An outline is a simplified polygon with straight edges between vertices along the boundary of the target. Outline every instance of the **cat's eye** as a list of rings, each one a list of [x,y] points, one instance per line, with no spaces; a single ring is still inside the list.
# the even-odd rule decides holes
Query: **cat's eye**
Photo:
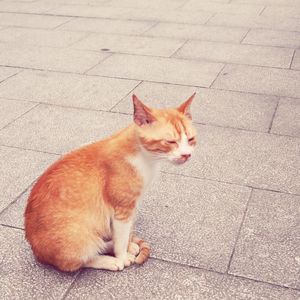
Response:
[[[190,142],[191,142],[195,140],[195,137],[192,137],[187,140]]]
[[[169,144],[176,144],[177,142],[173,140],[167,140],[165,141]]]

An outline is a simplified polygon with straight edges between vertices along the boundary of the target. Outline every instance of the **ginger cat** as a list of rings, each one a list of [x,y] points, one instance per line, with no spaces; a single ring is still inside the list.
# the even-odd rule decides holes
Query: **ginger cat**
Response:
[[[178,108],[160,110],[147,107],[133,94],[134,114],[134,123],[128,127],[106,139],[83,147],[64,156],[47,169],[34,186],[29,197],[25,213],[25,226],[26,238],[30,244],[35,255],[40,262],[52,265],[63,271],[75,271],[83,267],[110,270],[114,271],[121,270],[135,262],[141,264],[149,258],[150,250],[149,244],[132,235],[132,230],[137,204],[158,168],[159,162],[166,159],[176,164],[182,164],[188,160],[196,144],[196,131],[191,122],[190,108],[195,93]]]

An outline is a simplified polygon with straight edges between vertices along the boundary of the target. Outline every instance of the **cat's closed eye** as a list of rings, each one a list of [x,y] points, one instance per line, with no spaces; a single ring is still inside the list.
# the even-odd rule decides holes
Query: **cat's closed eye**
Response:
[[[190,142],[191,142],[195,140],[195,137],[192,137],[187,140]]]
[[[174,140],[167,140],[165,141],[169,144],[175,144],[178,142]]]

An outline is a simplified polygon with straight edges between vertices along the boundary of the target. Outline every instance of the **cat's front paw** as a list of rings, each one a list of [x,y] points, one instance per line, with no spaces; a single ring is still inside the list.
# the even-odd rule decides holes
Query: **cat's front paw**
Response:
[[[118,257],[118,261],[119,259],[123,264],[126,267],[128,267],[135,262],[135,255],[132,254],[128,252],[127,253],[122,256],[123,257]]]
[[[130,242],[128,249],[128,252],[133,255],[136,256],[139,254],[140,250],[140,248],[138,244],[134,242]]]

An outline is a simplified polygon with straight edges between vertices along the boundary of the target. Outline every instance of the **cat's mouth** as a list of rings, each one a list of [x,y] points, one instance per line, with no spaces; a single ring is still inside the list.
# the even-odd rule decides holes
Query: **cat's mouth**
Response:
[[[177,159],[174,159],[172,162],[176,165],[181,165],[185,163],[190,159],[187,158],[181,158]]]

